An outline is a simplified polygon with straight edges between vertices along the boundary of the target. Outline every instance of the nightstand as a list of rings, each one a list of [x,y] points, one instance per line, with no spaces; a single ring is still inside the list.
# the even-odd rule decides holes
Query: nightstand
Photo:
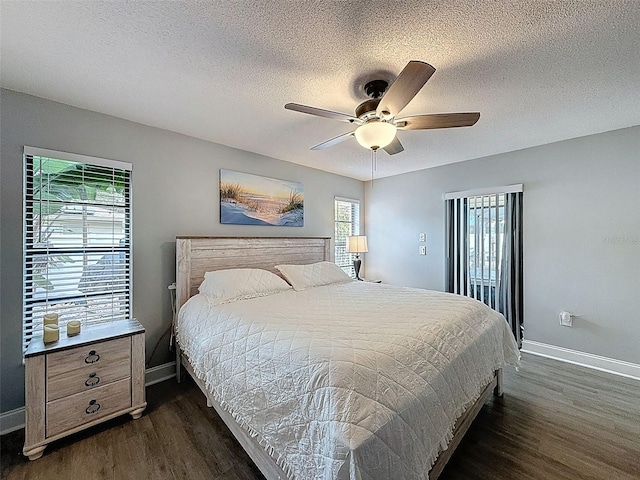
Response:
[[[62,331],[60,340],[52,344],[44,345],[41,337],[33,337],[25,356],[25,398],[25,442],[23,454],[33,460],[39,458],[48,444],[53,441],[126,413],[136,419],[140,417],[146,406],[145,395],[145,329],[135,319],[85,327],[78,336],[68,337]]]

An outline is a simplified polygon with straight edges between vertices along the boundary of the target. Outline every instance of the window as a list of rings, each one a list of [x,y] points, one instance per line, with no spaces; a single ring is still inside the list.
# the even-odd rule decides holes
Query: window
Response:
[[[23,350],[27,348],[32,335],[42,328],[42,320],[45,313],[59,313],[61,326],[70,320],[80,320],[83,326],[130,318],[132,298],[131,293],[131,165],[127,163],[25,147],[24,154],[25,179],[24,192],[23,334]]]
[[[523,186],[521,184],[484,190],[450,193],[445,195],[447,211],[447,291],[475,298],[503,314],[511,326],[515,337],[520,345],[523,323],[523,261],[522,222]]]
[[[347,236],[360,235],[360,205],[358,200],[355,200],[335,197],[335,263],[345,271],[350,276],[355,276],[353,261],[355,258],[355,254],[347,252]]]

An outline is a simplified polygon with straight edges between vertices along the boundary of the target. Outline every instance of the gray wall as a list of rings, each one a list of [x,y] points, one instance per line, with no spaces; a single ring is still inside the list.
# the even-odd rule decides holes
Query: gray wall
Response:
[[[524,183],[525,339],[640,364],[640,127],[634,127],[377,180],[366,188],[365,205],[369,251],[365,260],[368,277],[398,284],[441,290],[445,286],[444,213],[443,193],[519,183]],[[585,315],[570,328],[559,326],[558,315],[561,310]],[[427,257],[418,255],[419,232],[428,233]]]
[[[151,127],[7,90],[0,90],[1,154],[1,218],[0,359],[2,388],[0,402],[0,411],[4,412],[24,405],[24,373],[21,348],[22,216],[22,150],[24,145],[131,162],[133,166],[134,290],[134,314],[147,329],[147,362],[152,348],[171,322],[171,312],[167,286],[175,280],[175,235],[334,236],[334,195],[362,199],[364,194],[362,182]],[[219,224],[218,181],[220,168],[229,169],[301,182],[305,190],[305,226],[301,228],[285,227],[232,226]],[[171,359],[165,339],[149,365],[158,365]]]

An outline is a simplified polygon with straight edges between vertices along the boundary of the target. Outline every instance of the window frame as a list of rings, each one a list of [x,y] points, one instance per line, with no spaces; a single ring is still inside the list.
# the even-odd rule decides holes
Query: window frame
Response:
[[[353,262],[356,254],[352,253],[346,252],[347,244],[346,238],[344,242],[338,240],[338,224],[349,224],[349,236],[357,235],[361,235],[360,231],[361,221],[360,200],[356,199],[335,196],[334,199],[334,262],[351,277],[355,277],[355,272]],[[357,210],[351,212],[351,221],[338,220],[338,202],[350,204],[350,208]],[[345,257],[348,259],[348,263],[339,263],[339,260]],[[340,251],[344,247],[344,252]]]
[[[91,325],[132,318],[133,294],[132,165],[125,162],[25,146],[23,156],[23,210],[22,345],[24,353],[33,337],[41,332],[43,313],[60,313],[60,327],[70,320],[80,320],[85,328]],[[73,187],[80,186],[86,191],[88,187],[96,188],[100,196],[80,198],[70,194],[53,198],[49,189],[43,197],[41,188],[36,192],[36,186],[42,187],[42,181],[35,172],[41,167],[43,160],[68,162],[79,170],[65,170],[65,185]],[[69,222],[78,207],[92,215],[105,212],[105,216],[92,218],[95,230],[85,230],[85,213],[83,213],[82,240],[78,243],[78,234]],[[48,240],[43,247],[41,233],[36,223],[47,224],[59,242],[57,246]],[[34,212],[50,209],[54,204],[58,215],[53,219]],[[58,296],[49,297],[49,290],[55,289],[51,282],[55,279],[61,287]],[[83,257],[81,268],[69,265],[74,257]],[[37,278],[34,267],[39,261],[43,270]],[[86,274],[94,264],[94,278]],[[79,284],[68,283],[68,278],[77,278]],[[97,188],[99,182],[105,189]],[[85,289],[80,291],[83,280]]]

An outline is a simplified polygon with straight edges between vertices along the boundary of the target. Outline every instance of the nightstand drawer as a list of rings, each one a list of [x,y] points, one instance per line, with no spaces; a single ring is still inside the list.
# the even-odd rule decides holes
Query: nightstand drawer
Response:
[[[55,376],[51,376],[47,379],[46,400],[48,402],[74,394],[84,392],[130,376],[131,374],[131,366],[129,356],[122,355],[110,360],[110,363],[106,363],[98,366],[90,365],[86,365],[71,371],[65,374],[63,373]]]
[[[85,387],[84,383],[93,384],[95,380],[89,380],[90,375],[94,373],[101,378],[96,386],[110,382],[130,375],[131,343],[131,337],[125,337],[117,339],[48,354],[46,356],[46,370],[47,400],[50,401],[60,397],[85,390],[91,386]]]
[[[131,381],[129,377],[91,390],[47,403],[46,410],[46,436],[50,437],[111,414],[131,406]]]

